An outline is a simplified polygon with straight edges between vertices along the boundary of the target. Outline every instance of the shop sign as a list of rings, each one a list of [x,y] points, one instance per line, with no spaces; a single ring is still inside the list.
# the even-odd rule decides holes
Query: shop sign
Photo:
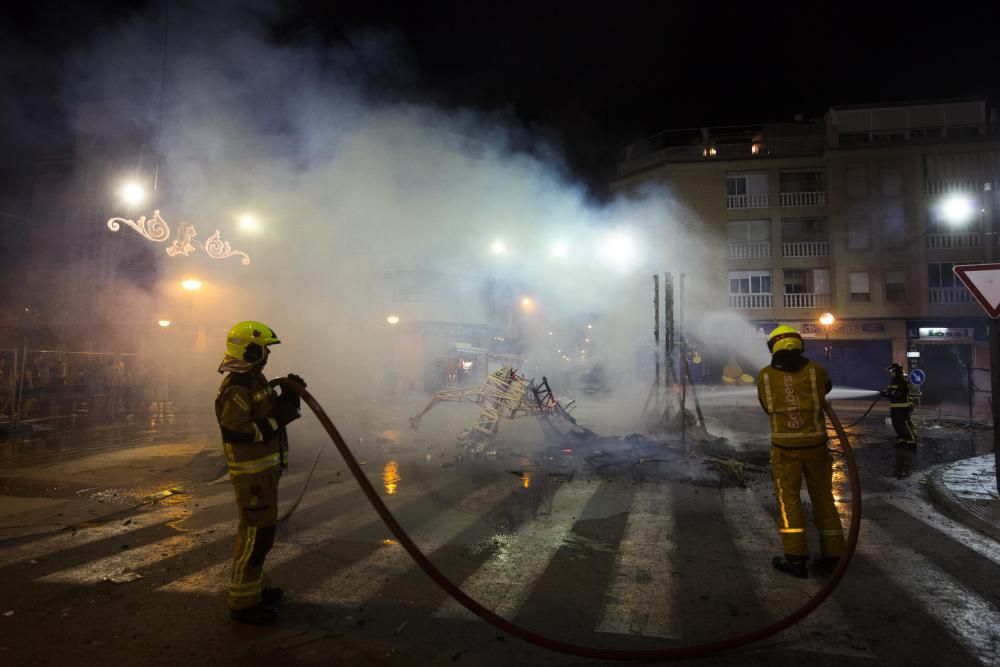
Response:
[[[884,323],[871,321],[860,321],[858,322],[836,322],[829,328],[830,333],[842,335],[856,335],[874,333],[883,333],[885,329]],[[819,324],[814,322],[807,322],[802,324],[801,333],[817,334],[826,333],[826,328]]]
[[[973,338],[974,333],[972,329],[968,328],[936,328],[922,327],[918,329],[918,338],[930,340],[943,340],[964,339]]]

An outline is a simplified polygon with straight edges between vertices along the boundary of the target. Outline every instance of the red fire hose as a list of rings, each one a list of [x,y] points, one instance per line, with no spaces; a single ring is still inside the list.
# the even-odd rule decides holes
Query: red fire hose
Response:
[[[845,432],[837,416],[828,404],[823,406],[843,446],[851,481],[852,503],[851,521],[844,551],[838,565],[823,587],[799,609],[769,625],[741,635],[713,642],[657,649],[628,650],[594,647],[569,643],[532,632],[494,613],[469,596],[453,583],[425,556],[392,515],[364,473],[338,430],[314,397],[297,382],[282,378],[277,380],[284,390],[294,391],[312,410],[336,445],[348,467],[377,513],[420,568],[438,585],[454,599],[483,620],[509,634],[540,647],[567,654],[588,658],[625,661],[653,661],[695,658],[736,648],[767,638],[795,624],[814,610],[831,594],[845,574],[855,549],[860,530],[861,508],[861,487],[855,460]]]

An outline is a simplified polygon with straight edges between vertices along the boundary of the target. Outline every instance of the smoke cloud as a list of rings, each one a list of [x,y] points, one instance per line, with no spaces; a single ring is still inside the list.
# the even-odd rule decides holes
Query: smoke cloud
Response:
[[[81,134],[115,139],[127,128],[139,138],[140,176],[158,191],[152,204],[174,229],[182,219],[194,225],[202,242],[217,228],[223,240],[253,258],[249,266],[196,254],[169,258],[156,246],[161,282],[135,316],[193,320],[201,328],[196,344],[221,360],[225,330],[236,321],[252,319],[269,323],[284,341],[274,354],[268,373],[300,372],[319,396],[355,402],[376,396],[390,376],[399,389],[421,391],[428,366],[444,352],[440,340],[450,334],[523,356],[527,375],[547,375],[568,383],[584,367],[603,364],[617,388],[645,395],[652,375],[652,272],[686,273],[686,317],[730,333],[743,323],[730,313],[707,319],[701,309],[717,268],[719,239],[705,236],[702,223],[663,188],[598,202],[571,176],[556,146],[504,114],[436,106],[431,91],[423,92],[402,38],[390,31],[363,30],[334,45],[306,34],[293,43],[275,41],[268,27],[281,11],[265,3],[203,6],[172,3],[166,32],[162,13],[132,15],[79,53],[66,88]],[[757,337],[738,353],[763,365],[768,357]],[[176,284],[193,274],[205,285],[196,295],[184,294]],[[258,226],[253,233],[240,228],[242,215],[252,215]]]

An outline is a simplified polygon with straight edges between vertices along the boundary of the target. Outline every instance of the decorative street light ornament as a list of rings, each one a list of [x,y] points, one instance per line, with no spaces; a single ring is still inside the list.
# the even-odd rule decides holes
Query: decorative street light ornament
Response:
[[[246,253],[232,249],[228,241],[223,241],[218,229],[203,244],[195,239],[197,232],[195,227],[188,222],[182,221],[177,226],[177,238],[164,251],[171,257],[181,255],[188,256],[197,249],[202,248],[208,256],[214,259],[223,259],[234,256],[241,256],[241,263],[246,266],[250,264],[250,258]],[[137,221],[116,217],[108,220],[107,225],[111,231],[118,232],[123,222],[148,240],[161,243],[167,241],[170,236],[170,227],[160,216],[159,210],[155,210],[152,216],[148,219],[144,216],[140,216]]]

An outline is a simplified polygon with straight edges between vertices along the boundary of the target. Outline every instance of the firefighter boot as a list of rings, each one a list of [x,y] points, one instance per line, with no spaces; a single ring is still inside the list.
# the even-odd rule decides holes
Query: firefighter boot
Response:
[[[272,587],[270,588],[263,588],[261,595],[262,602],[267,605],[277,605],[283,598],[283,590],[279,587]]]
[[[272,624],[276,621],[278,613],[276,608],[263,602],[260,602],[252,606],[246,608],[230,611],[231,620],[241,623],[252,625],[268,625]]]
[[[808,556],[795,555],[785,554],[784,558],[780,556],[775,556],[772,561],[772,566],[776,569],[796,577],[806,579],[808,575],[806,564],[808,560]]]

